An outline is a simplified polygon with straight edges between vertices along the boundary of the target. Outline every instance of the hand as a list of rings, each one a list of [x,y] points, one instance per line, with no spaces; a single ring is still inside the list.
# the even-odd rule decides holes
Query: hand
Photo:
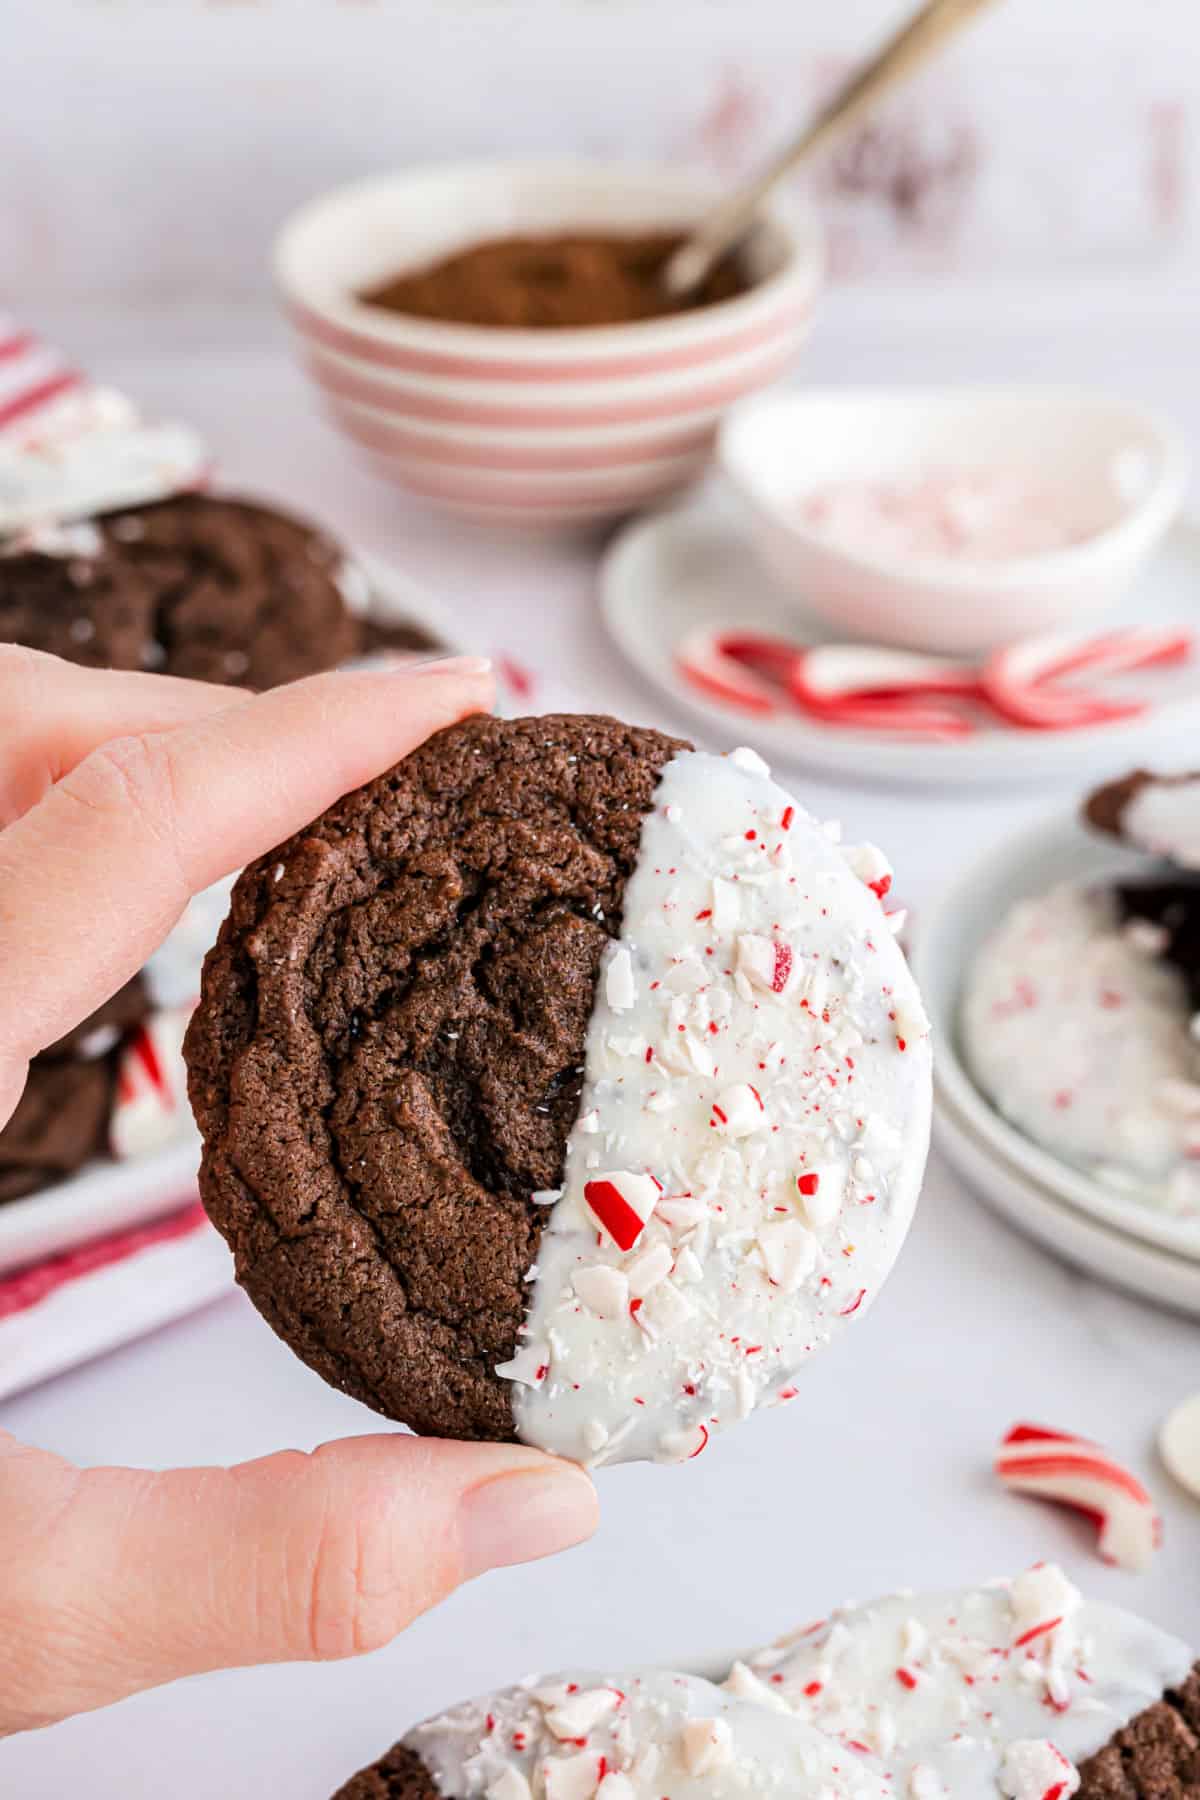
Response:
[[[595,1527],[595,1493],[583,1471],[518,1446],[442,1444],[386,1434],[324,1445],[310,1456],[289,1450],[239,1467],[149,1472],[111,1467],[82,1471],[0,1433],[0,1735],[51,1722],[189,1673],[253,1663],[348,1656],[379,1647],[460,1583],[488,1569],[541,1556],[579,1541]],[[386,672],[326,674],[253,698],[242,692],[155,676],[84,671],[39,654],[0,645],[0,1124],[12,1114],[32,1056],[79,1022],[141,966],[195,892],[264,851],[448,723],[490,704],[488,666],[465,658]]]

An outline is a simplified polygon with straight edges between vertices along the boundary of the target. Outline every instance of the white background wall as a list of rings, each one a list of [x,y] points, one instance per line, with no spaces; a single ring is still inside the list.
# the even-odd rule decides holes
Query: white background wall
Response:
[[[331,182],[415,158],[564,148],[667,157],[733,173],[789,128],[829,79],[905,10],[896,0],[366,0],[0,0],[0,63],[7,64],[0,115],[0,289],[26,317],[61,306],[253,299],[266,291],[265,250],[276,222],[296,201]],[[1003,281],[1031,276],[1123,283],[1177,296],[1200,273],[1195,154],[1200,103],[1200,9],[1195,0],[1002,0],[939,65],[820,176],[840,276],[859,283]]]

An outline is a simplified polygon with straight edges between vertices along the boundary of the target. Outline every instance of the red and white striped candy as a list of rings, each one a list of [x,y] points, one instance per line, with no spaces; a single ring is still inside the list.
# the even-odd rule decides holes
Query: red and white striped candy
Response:
[[[1065,678],[1088,674],[1098,680],[1143,668],[1167,665],[1187,660],[1193,648],[1192,634],[1180,629],[1136,628],[1089,637],[1061,634],[1023,641],[993,653],[984,666],[980,680],[986,700],[1002,717],[1027,729],[1060,730],[1114,722],[1143,715],[1149,704],[1142,700],[1105,699],[1098,692],[1075,685],[1063,685]]]
[[[0,434],[15,440],[24,440],[35,433],[38,420],[62,398],[83,386],[83,376],[60,353],[17,325],[15,321],[0,314]]]
[[[802,651],[795,659],[788,676],[788,690],[798,706],[826,722],[847,727],[944,740],[971,734],[975,726],[965,711],[935,703],[939,697],[974,697],[978,692],[978,677],[969,667],[918,654],[866,646],[828,645]]]
[[[1100,1447],[1089,1441],[1031,1424],[1017,1424],[1007,1433],[997,1452],[994,1469],[1006,1487],[1067,1506],[1091,1519],[1099,1529],[1098,1551],[1103,1560],[1131,1570],[1145,1569],[1162,1540],[1161,1522],[1150,1495],[1133,1473]]]
[[[731,654],[729,644],[750,642],[736,638],[731,634],[700,628],[687,635],[677,649],[675,659],[678,672],[692,685],[707,695],[740,710],[760,715],[777,712],[784,698],[778,685],[765,678],[746,660]]]
[[[1144,668],[1174,665],[1189,660],[1194,644],[1193,633],[1181,628],[1134,627],[1076,640],[1050,640],[1062,646],[1061,653],[1041,674],[1041,681],[1055,681],[1083,671],[1098,677],[1117,675]]]
[[[182,1055],[182,1045],[191,1008],[181,1008],[152,1013],[125,1048],[119,1063],[115,1101],[108,1129],[111,1154],[120,1161],[140,1156],[166,1145],[176,1136],[187,1111],[185,1070]]]
[[[755,987],[762,991],[777,994],[785,993],[793,976],[795,959],[792,946],[787,940],[750,933],[743,933],[738,936],[736,954],[736,969]]]
[[[634,1246],[653,1212],[662,1191],[659,1183],[650,1174],[627,1171],[614,1171],[596,1177],[585,1184],[584,1197],[587,1210],[598,1228],[622,1251],[628,1251]]]
[[[937,696],[977,697],[979,689],[978,671],[969,664],[905,650],[872,645],[826,644],[802,652],[804,687],[813,704],[829,704],[851,698],[876,700]]]

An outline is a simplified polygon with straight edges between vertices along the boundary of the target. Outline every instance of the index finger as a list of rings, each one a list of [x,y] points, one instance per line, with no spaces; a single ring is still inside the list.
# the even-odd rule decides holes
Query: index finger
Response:
[[[87,669],[22,645],[0,643],[0,719],[5,723],[0,745],[0,829],[30,809],[75,764],[105,740],[131,732],[165,729],[250,700],[249,691],[154,673]]]
[[[334,800],[390,766],[437,730],[491,703],[489,664],[476,659],[454,659],[395,670],[321,674],[172,729],[118,738],[89,754],[0,837],[0,1053],[26,1060],[80,1021],[136,971],[173,925],[191,896],[301,828]]]

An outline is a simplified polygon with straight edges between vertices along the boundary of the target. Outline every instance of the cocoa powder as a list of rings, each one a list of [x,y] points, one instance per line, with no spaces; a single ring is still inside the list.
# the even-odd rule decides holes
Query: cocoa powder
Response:
[[[545,329],[606,326],[652,320],[720,302],[742,294],[752,285],[734,257],[720,263],[700,288],[681,302],[667,294],[661,280],[664,264],[683,238],[679,232],[659,231],[634,235],[574,233],[543,237],[507,237],[480,242],[419,270],[405,271],[358,296],[366,303],[410,316],[478,326]]]

